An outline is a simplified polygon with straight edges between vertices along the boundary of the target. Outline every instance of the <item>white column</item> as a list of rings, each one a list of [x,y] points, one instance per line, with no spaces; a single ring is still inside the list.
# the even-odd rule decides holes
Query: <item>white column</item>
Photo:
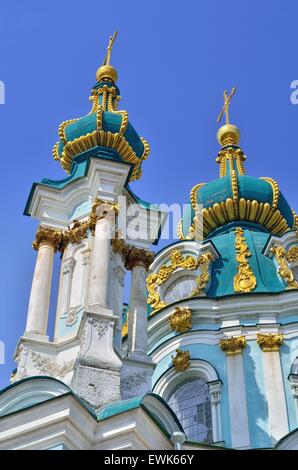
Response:
[[[282,437],[286,435],[289,431],[286,403],[282,372],[279,351],[269,351],[267,352],[263,352],[263,356],[264,378],[266,393],[266,397],[268,405],[269,426],[272,443],[274,444]]]
[[[128,358],[142,360],[148,360],[147,351],[147,299],[146,276],[147,270],[153,259],[153,254],[143,249],[131,247],[126,258],[126,265],[131,271],[131,282],[130,297],[128,317]]]
[[[221,390],[222,384],[221,380],[215,380],[217,381],[208,382],[209,392],[210,390],[211,402],[212,422],[213,442],[218,442],[222,441],[221,418],[220,410],[221,394]]]
[[[108,308],[108,302],[107,296],[108,292],[108,288],[109,270],[112,228],[114,224],[115,214],[113,206],[108,203],[99,203],[97,207],[96,218],[95,231],[92,244],[89,267],[89,272],[87,292],[87,298],[86,302],[88,310],[95,313],[100,311],[101,308]]]
[[[51,229],[43,227],[40,227],[37,232],[35,241],[33,245],[38,251],[33,279],[30,296],[25,335],[29,336],[32,334],[46,335],[47,328],[51,287],[54,254],[61,236],[61,232]]]
[[[289,379],[291,385],[292,395],[293,393],[293,398],[295,402],[296,417],[297,423],[298,421],[298,375],[296,374],[290,374],[288,379]]]
[[[227,356],[227,365],[228,387],[229,406],[232,448],[245,448],[250,447],[249,429],[248,420],[246,396],[243,366],[243,360],[242,355],[241,353]]]

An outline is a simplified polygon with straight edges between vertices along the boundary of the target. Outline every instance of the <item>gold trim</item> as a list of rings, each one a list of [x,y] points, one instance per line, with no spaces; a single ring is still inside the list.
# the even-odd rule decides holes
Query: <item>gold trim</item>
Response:
[[[235,230],[235,242],[236,256],[236,260],[239,264],[237,268],[237,273],[234,277],[234,291],[237,292],[247,293],[253,291],[257,285],[257,281],[255,276],[247,260],[248,257],[251,257],[251,254],[248,248],[244,235],[244,230],[238,226]]]
[[[185,308],[175,307],[175,312],[170,315],[168,319],[171,329],[177,332],[178,333],[184,333],[192,329],[192,312],[189,308]]]
[[[241,354],[246,345],[246,339],[244,335],[237,337],[230,336],[232,337],[228,338],[222,338],[220,341],[220,348],[224,351],[227,356],[232,355]]]
[[[159,293],[157,291],[158,287],[165,283],[178,268],[189,270],[195,270],[200,267],[201,273],[197,276],[196,281],[197,286],[191,294],[190,297],[201,295],[209,280],[209,275],[208,270],[210,263],[213,259],[213,255],[209,252],[202,254],[197,260],[190,255],[183,257],[181,253],[177,250],[173,250],[170,255],[170,263],[162,266],[157,273],[152,273],[148,275],[146,280],[147,284],[148,296],[147,302],[153,309],[152,314],[168,305],[165,302],[161,301]]]
[[[287,285],[287,289],[298,289],[298,281],[294,279],[294,276],[292,271],[288,264],[294,262],[298,260],[298,246],[292,246],[288,251],[282,246],[275,246],[270,250],[276,258],[277,262],[279,266],[278,271],[279,274],[284,280]]]
[[[271,334],[257,334],[257,342],[263,352],[270,352],[279,351],[281,345],[283,341],[283,334],[273,334],[269,333]]]
[[[213,260],[213,255],[209,252],[203,254],[198,258],[196,267],[201,269],[201,273],[197,276],[196,281],[197,287],[194,289],[191,295],[192,297],[195,296],[201,295],[206,287],[207,283],[208,283],[210,278],[209,271],[209,266],[210,264]]]
[[[279,192],[280,193],[278,184],[273,178],[267,177],[260,177],[259,179],[263,180],[267,182],[271,185],[273,193],[272,204],[272,211],[275,211],[278,205],[279,196]]]
[[[176,372],[182,372],[186,370],[189,367],[190,363],[190,354],[188,350],[184,351],[182,351],[178,349],[176,349],[176,356],[172,356],[172,362]]]
[[[127,317],[125,322],[122,327],[122,338],[126,336],[128,333],[128,315],[127,313]]]

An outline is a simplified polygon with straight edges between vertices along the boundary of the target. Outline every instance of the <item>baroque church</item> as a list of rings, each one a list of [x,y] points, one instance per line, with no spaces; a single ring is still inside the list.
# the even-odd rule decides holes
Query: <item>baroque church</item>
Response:
[[[145,202],[131,190],[132,183],[141,176],[143,162],[149,155],[149,145],[132,126],[127,111],[118,109],[120,94],[117,84],[117,71],[111,64],[111,53],[116,33],[110,39],[105,60],[96,72],[96,83],[90,92],[91,110],[87,115],[62,122],[58,130],[59,139],[53,150],[53,156],[66,172],[65,178],[58,181],[47,178],[33,184],[25,209],[25,215],[37,218],[38,226],[33,244],[37,256],[24,331],[16,346],[15,357],[16,367],[11,376],[11,384],[0,392],[0,449],[88,449],[125,450],[132,449],[197,450],[240,449],[298,449],[298,279],[298,218],[280,190],[278,183],[269,177],[250,177],[245,172],[245,156],[240,146],[240,133],[237,127],[229,122],[229,105],[235,90],[224,97],[224,106],[219,121],[225,114],[226,122],[218,131],[219,152],[216,161],[219,167],[219,177],[208,183],[198,183],[191,189],[188,208],[178,226],[178,240],[154,254],[152,246],[157,245],[167,214],[156,205]],[[60,270],[54,337],[48,337],[48,321],[54,256],[59,258]],[[138,207],[138,232],[132,231],[127,215]],[[128,305],[124,304],[124,278],[130,270],[130,295]]]

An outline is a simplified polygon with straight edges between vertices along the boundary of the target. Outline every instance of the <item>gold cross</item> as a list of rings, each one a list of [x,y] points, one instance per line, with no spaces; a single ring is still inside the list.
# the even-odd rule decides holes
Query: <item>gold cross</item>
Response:
[[[235,93],[236,89],[236,87],[233,87],[231,92],[229,96],[228,97],[227,90],[224,91],[224,104],[222,109],[217,119],[217,123],[219,123],[222,118],[224,113],[225,113],[226,117],[226,124],[229,124],[229,108],[230,102],[232,98]]]
[[[115,31],[113,35],[114,36],[110,36],[108,45],[107,50],[107,52],[104,60],[103,65],[110,65],[110,60],[111,54],[115,40],[118,34],[118,31]]]

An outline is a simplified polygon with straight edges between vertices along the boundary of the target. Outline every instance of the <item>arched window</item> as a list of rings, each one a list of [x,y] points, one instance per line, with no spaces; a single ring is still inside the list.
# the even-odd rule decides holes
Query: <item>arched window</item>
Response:
[[[161,396],[171,407],[177,416],[183,427],[188,439],[208,443],[222,441],[221,417],[221,391],[222,383],[214,367],[208,361],[197,359],[191,359],[189,368],[180,374],[172,367],[167,370],[156,382],[153,388],[153,392]]]
[[[209,388],[205,380],[199,378],[195,378],[182,383],[178,387],[170,397],[168,402],[171,407],[177,416],[183,427],[186,435],[188,439],[206,443],[211,443],[213,439],[212,424],[211,398]]]

